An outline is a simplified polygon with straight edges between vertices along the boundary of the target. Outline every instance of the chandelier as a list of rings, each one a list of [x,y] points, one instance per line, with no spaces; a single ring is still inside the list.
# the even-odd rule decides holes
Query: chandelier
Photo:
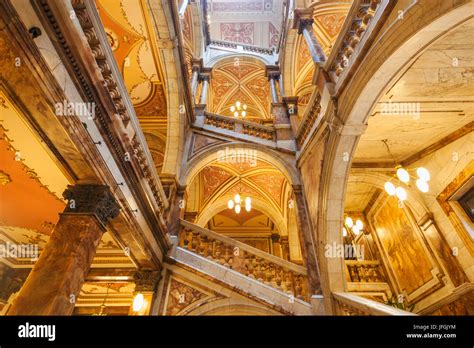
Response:
[[[229,200],[227,205],[229,209],[234,209],[235,213],[239,214],[241,211],[242,206],[243,202],[245,205],[245,211],[250,212],[252,207],[251,206],[251,199],[250,197],[246,197],[242,202],[242,199],[240,193],[236,193],[234,197],[234,198]],[[240,177],[239,180],[240,182]]]
[[[239,118],[244,118],[246,117],[246,113],[247,105],[245,104],[241,104],[241,102],[240,101],[236,101],[236,103],[230,107],[230,111],[233,113],[234,117]]]
[[[359,219],[357,219],[354,223],[354,221],[351,217],[347,216],[344,221],[343,234],[344,237],[347,237],[348,233],[348,231],[352,231],[356,237],[357,236],[358,236],[363,229],[364,227],[363,222]]]
[[[401,165],[397,163],[390,150],[387,143],[387,139],[381,141],[386,145],[388,153],[393,157],[395,163],[396,175],[399,181],[409,186],[412,178],[410,175],[410,172],[416,172],[416,177],[412,180],[415,180],[416,186],[418,190],[424,193],[429,192],[429,186],[428,182],[430,179],[430,174],[428,170],[424,167],[420,167],[416,169],[406,169]],[[403,202],[407,199],[407,193],[405,189],[401,186],[395,186],[391,181],[395,176],[384,184],[384,188],[388,195],[392,196],[396,196],[399,200]]]

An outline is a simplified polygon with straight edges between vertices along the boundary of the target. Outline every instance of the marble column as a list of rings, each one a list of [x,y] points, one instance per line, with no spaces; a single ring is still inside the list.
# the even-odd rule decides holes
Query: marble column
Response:
[[[210,78],[210,74],[201,74],[202,86],[200,99],[200,103],[201,105],[205,105],[207,101],[207,95],[209,84]]]
[[[137,271],[134,276],[135,286],[134,297],[134,301],[137,296],[143,295],[143,303],[141,307],[136,311],[134,310],[133,305],[133,300],[129,312],[129,316],[139,316],[150,315],[151,313],[156,296],[157,286],[161,277],[161,271],[156,271],[147,270],[143,271]]]
[[[313,242],[312,230],[306,208],[306,203],[303,191],[301,185],[293,185],[293,190],[297,211],[296,209],[297,224],[301,242],[303,243],[302,248],[303,257],[308,273],[309,287],[312,295],[321,295],[322,293],[320,282],[319,266],[318,265],[315,246]]]
[[[279,78],[279,74],[270,74],[269,77],[270,86],[272,99],[272,103],[278,103],[279,101],[279,100],[276,88],[276,82]]]
[[[184,218],[185,204],[185,196],[186,186],[178,186],[174,197],[173,202],[170,207],[170,211],[168,216],[167,225],[168,231],[171,235],[176,236],[179,234],[180,228],[180,218]]]
[[[180,17],[184,16],[185,13],[188,5],[189,5],[189,0],[181,0],[179,6],[178,12]]]
[[[107,221],[116,217],[119,213],[119,207],[108,187],[103,185],[74,185],[67,188],[63,194],[68,203],[53,231],[49,240],[8,312],[8,315],[72,315],[76,300],[85,278],[88,273],[99,242],[104,232]]]
[[[203,63],[203,59],[193,59],[191,60],[192,66],[192,70],[191,87],[192,95],[195,101],[197,94],[197,88],[199,84],[199,75],[201,71]]]
[[[314,33],[312,26],[314,22],[312,11],[312,9],[306,9],[302,10],[298,9],[295,12],[295,26],[298,30],[298,34],[303,34],[314,63],[318,63],[326,61],[326,57],[324,52]]]

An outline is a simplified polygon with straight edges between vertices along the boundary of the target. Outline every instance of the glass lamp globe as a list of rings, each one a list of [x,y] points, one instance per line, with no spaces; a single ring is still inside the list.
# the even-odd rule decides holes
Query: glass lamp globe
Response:
[[[429,181],[430,179],[430,175],[429,171],[426,168],[420,167],[417,169],[417,173],[418,177],[424,181]]]
[[[236,107],[239,108],[240,108],[241,104],[241,102],[239,101],[236,102]]]
[[[355,224],[352,228],[353,231],[355,235],[359,235],[360,231],[360,228],[356,225]]]
[[[358,219],[355,224],[359,229],[360,230],[364,229],[363,228],[363,224],[362,221]]]
[[[234,112],[235,110],[235,106],[231,106],[230,109],[231,112]]]
[[[397,187],[396,190],[396,195],[399,199],[401,201],[405,201],[407,198],[407,193],[405,189],[401,187]]]
[[[346,217],[345,221],[346,225],[350,228],[354,225],[353,222],[353,221],[350,217]]]
[[[403,168],[398,168],[396,173],[399,180],[405,183],[408,183],[410,179],[410,177],[408,171]]]
[[[396,191],[396,189],[394,185],[390,182],[386,182],[384,186],[386,193],[391,196],[395,195]]]
[[[343,233],[343,237],[346,237],[347,235],[347,231],[345,227],[344,226],[342,231]]]
[[[233,200],[229,200],[228,203],[228,207],[229,209],[233,209],[234,207],[234,201]]]
[[[234,198],[235,203],[240,203],[241,199],[240,195],[237,193]]]
[[[245,117],[246,115],[246,111],[242,111],[242,117]]]
[[[241,209],[241,208],[240,204],[236,204],[238,205],[235,205],[235,211],[238,215],[240,213]]]
[[[429,191],[429,187],[428,183],[424,180],[420,178],[421,179],[417,179],[416,184],[417,187],[421,192],[425,193]]]

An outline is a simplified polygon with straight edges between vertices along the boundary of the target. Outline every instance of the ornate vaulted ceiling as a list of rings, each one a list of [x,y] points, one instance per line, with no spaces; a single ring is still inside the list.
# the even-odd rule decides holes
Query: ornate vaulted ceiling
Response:
[[[341,1],[337,2],[332,2],[316,3],[314,6],[314,20],[313,29],[317,38],[326,54],[327,57],[338,36],[350,7],[352,1]],[[308,103],[312,93],[313,88],[312,83],[312,79],[314,72],[314,64],[303,36],[299,34],[295,48],[293,58],[293,72],[294,90],[293,94],[299,96],[299,105],[301,105],[300,113],[304,113],[304,108]]]
[[[270,118],[270,99],[269,82],[265,75],[265,68],[263,64],[255,59],[247,57],[234,57],[223,61],[213,68],[211,83],[210,102],[210,111],[215,113],[233,117],[230,108],[236,101],[240,101],[248,106],[246,120],[253,120],[266,119]]]
[[[97,0],[96,4],[110,44],[132,102],[144,132],[150,133],[159,138],[165,143],[167,134],[167,114],[166,85],[163,74],[162,63],[158,45],[162,44],[166,46],[167,42],[159,43],[156,38],[150,16],[143,1],[139,0]],[[151,150],[161,154],[165,153],[163,148],[154,148],[150,146]]]
[[[188,200],[192,203],[188,206],[199,215],[209,216],[213,221],[202,221],[218,228],[241,226],[247,226],[262,228],[267,232],[271,231],[274,223],[286,220],[287,210],[287,202],[289,198],[291,187],[285,177],[272,164],[258,160],[254,162],[228,163],[215,162],[203,168],[200,173],[196,175],[190,186],[190,196]],[[238,214],[225,208],[228,200],[233,198],[237,192],[243,197],[251,196],[253,209],[250,213],[243,210]],[[209,209],[219,209],[213,212],[209,215]],[[224,206],[224,208],[216,208],[216,206]],[[223,221],[227,224],[222,225]]]
[[[210,21],[210,31],[211,39],[226,41],[268,48],[272,48],[278,46],[279,35],[281,27],[283,12],[283,0],[208,0],[208,13]]]

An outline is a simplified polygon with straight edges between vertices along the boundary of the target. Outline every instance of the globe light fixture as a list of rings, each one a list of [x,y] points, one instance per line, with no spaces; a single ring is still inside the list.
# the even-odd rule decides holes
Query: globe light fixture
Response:
[[[424,180],[420,178],[416,180],[416,185],[419,190],[424,193],[428,192],[429,190],[429,184]]]
[[[396,190],[396,195],[400,201],[405,201],[407,198],[407,193],[405,189],[401,187],[397,187]]]
[[[354,224],[352,218],[348,217],[346,217],[345,221],[346,225],[350,228],[352,228]]]
[[[396,191],[396,187],[390,182],[386,182],[384,186],[386,192],[391,196],[395,195]]]
[[[388,145],[388,140],[382,140],[387,149],[388,154],[392,157],[395,163],[396,175],[400,182],[405,183],[408,187],[411,178],[410,171],[415,171],[414,169],[407,169],[400,165],[392,154]],[[429,190],[429,186],[428,182],[430,179],[430,172],[426,168],[422,167],[418,167],[416,170],[417,179],[416,180],[416,186],[420,192],[427,193]],[[388,195],[393,196],[395,195],[401,202],[407,199],[407,191],[402,187],[396,187],[392,182],[388,181],[384,184],[384,188]]]
[[[407,170],[401,167],[400,166],[397,170],[396,174],[400,181],[405,182],[403,183],[408,183],[410,180],[410,176]]]
[[[235,118],[245,118],[247,114],[246,109],[247,111],[247,106],[246,104],[242,104],[240,101],[236,101],[236,103],[230,107],[231,114],[232,112]]]
[[[240,213],[242,209],[242,203],[246,204],[245,205],[245,211],[250,212],[252,208],[252,201],[250,197],[246,197],[243,201],[241,195],[242,194],[236,193],[233,199],[228,200],[227,204],[228,208],[229,209],[233,209],[237,215],[238,214]]]
[[[425,168],[423,167],[419,167],[417,170],[417,174],[420,179],[426,182],[430,180],[430,175],[429,171]]]

